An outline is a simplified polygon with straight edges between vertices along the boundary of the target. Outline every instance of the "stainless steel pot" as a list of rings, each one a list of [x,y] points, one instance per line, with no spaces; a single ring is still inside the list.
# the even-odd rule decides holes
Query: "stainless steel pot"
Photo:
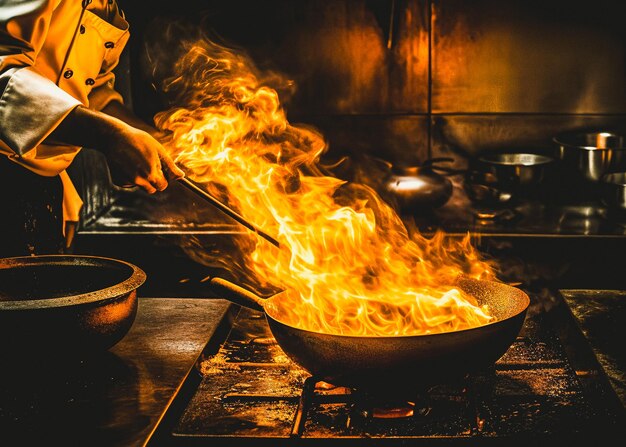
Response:
[[[43,255],[0,259],[0,352],[14,354],[68,356],[109,349],[124,337],[133,324],[137,309],[137,288],[145,282],[146,274],[136,266],[120,260],[93,256],[69,255]]]
[[[427,167],[411,166],[413,167],[394,167],[391,173],[384,182],[384,188],[386,192],[394,197],[401,211],[405,213],[413,212],[426,211],[438,208],[444,205],[450,198],[452,194],[453,188],[452,182],[442,175]]]
[[[603,175],[610,172],[626,171],[626,141],[624,135],[612,132],[600,131],[596,132],[563,133],[552,139],[557,147],[557,155],[564,165],[578,172],[583,179],[594,183],[600,181]]]
[[[539,154],[520,152],[513,152],[511,153],[495,153],[489,154],[479,157],[479,162],[482,166],[482,170],[489,172],[493,175],[498,183],[510,185],[518,188],[532,187],[538,185],[545,179],[546,173],[546,169],[554,160],[547,156]]]
[[[607,208],[610,217],[622,219],[626,218],[626,172],[617,172],[613,173],[605,174],[601,179],[600,193],[602,202]]]
[[[469,198],[478,203],[492,205],[502,205],[507,204],[528,193],[535,192],[546,179],[555,160],[549,156],[527,152],[495,152],[485,154],[472,161],[471,166],[466,175],[464,186]]]

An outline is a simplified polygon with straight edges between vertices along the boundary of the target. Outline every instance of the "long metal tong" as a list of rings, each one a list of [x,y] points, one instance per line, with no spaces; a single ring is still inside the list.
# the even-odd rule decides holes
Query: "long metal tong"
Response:
[[[278,248],[280,248],[280,243],[272,237],[247,220],[242,216],[203,189],[199,187],[190,180],[185,177],[177,179],[182,185],[214,206],[235,220],[242,225],[256,233]]]

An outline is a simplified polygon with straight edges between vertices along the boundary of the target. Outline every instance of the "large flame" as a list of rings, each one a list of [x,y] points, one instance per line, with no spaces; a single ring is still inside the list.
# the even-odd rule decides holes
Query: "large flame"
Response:
[[[460,242],[448,239],[441,232],[430,239],[418,234],[411,238],[397,213],[369,187],[344,181],[323,173],[318,161],[328,146],[322,135],[310,127],[290,124],[281,105],[277,91],[264,83],[264,79],[246,56],[206,40],[186,44],[184,54],[174,67],[175,74],[164,82],[164,89],[175,98],[176,106],[157,115],[154,122],[171,136],[167,143],[177,163],[187,171],[188,177],[238,210],[241,214],[280,241],[280,250],[250,232],[250,238],[256,238],[252,250],[242,244],[247,266],[261,283],[275,284],[287,290],[280,296],[281,320],[296,327],[333,334],[380,336],[428,334],[471,328],[491,321],[489,310],[453,286],[459,274],[485,279],[494,277],[490,264],[480,259],[468,236]]]

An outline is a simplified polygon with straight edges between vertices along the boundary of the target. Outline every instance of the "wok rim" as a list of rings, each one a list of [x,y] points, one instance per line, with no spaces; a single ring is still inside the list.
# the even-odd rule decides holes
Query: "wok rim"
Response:
[[[34,265],[78,265],[77,261],[87,261],[85,265],[106,267],[111,265],[130,268],[130,274],[126,279],[111,286],[88,292],[52,298],[39,298],[23,300],[0,300],[0,311],[22,311],[42,309],[61,308],[96,303],[102,303],[128,295],[141,286],[146,281],[146,273],[139,267],[129,262],[118,259],[100,256],[88,255],[45,255],[13,257],[0,259],[0,270],[9,269],[15,267],[26,267]]]
[[[309,330],[288,324],[274,317],[268,312],[268,308],[264,305],[264,313],[266,317],[281,325],[293,330],[311,334],[318,336],[339,337],[347,339],[378,340],[382,341],[424,337],[432,338],[437,336],[444,337],[454,334],[460,334],[473,332],[487,327],[491,327],[502,324],[514,319],[527,312],[530,302],[530,298],[527,293],[520,289],[507,284],[494,281],[484,280],[473,280],[484,283],[496,284],[514,290],[521,297],[523,302],[520,310],[504,319],[500,319],[481,325],[465,329],[427,334],[376,336],[355,335],[343,334],[336,334]],[[277,294],[267,299],[268,303],[281,294]]]

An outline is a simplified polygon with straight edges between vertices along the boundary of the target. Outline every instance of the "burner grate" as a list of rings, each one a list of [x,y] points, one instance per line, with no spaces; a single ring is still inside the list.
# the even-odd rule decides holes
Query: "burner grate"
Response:
[[[256,445],[261,440],[273,440],[272,445],[325,438],[347,441],[361,438],[384,443],[415,439],[464,443],[469,442],[520,439],[569,439],[603,433],[612,417],[605,409],[594,407],[579,379],[583,374],[586,381],[598,375],[593,371],[575,371],[570,364],[558,337],[541,315],[529,316],[521,334],[504,356],[489,369],[454,382],[407,391],[407,397],[400,402],[383,402],[364,393],[319,382],[287,358],[273,338],[262,314],[242,308],[227,339],[216,354],[201,363],[202,382],[173,430],[176,439],[206,439],[211,445],[230,444],[242,445],[247,440]]]

